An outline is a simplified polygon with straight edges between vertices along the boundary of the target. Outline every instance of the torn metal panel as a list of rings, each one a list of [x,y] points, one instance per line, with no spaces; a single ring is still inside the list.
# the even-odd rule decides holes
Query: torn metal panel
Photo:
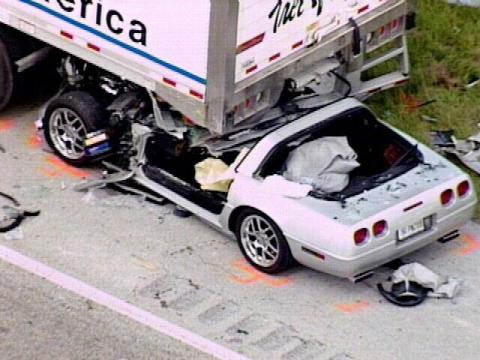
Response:
[[[463,164],[477,173],[480,174],[480,133],[472,136],[464,140],[455,138],[453,130],[446,131],[431,132],[432,144],[437,151],[444,154],[451,154],[457,157]]]

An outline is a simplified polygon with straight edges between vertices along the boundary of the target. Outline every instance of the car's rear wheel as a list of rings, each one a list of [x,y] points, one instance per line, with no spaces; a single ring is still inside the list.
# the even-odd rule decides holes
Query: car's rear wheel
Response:
[[[241,213],[236,222],[236,234],[239,246],[243,254],[249,263],[259,270],[269,274],[277,274],[287,269],[290,265],[292,261],[291,253],[287,242],[280,229],[270,218],[263,214],[252,209],[248,209]]]

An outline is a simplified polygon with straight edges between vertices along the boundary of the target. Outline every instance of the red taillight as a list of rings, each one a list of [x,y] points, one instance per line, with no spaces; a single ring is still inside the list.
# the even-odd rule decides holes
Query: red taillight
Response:
[[[470,183],[466,180],[462,182],[457,186],[457,193],[460,198],[464,197],[469,194],[470,190]]]
[[[454,194],[453,190],[449,189],[441,193],[440,199],[443,206],[447,206],[451,204],[453,202],[454,198]]]
[[[361,245],[367,241],[369,236],[369,232],[368,229],[364,228],[357,230],[354,234],[354,241],[356,245]]]
[[[385,234],[387,234],[386,233],[388,229],[388,225],[386,221],[384,220],[383,220],[376,222],[373,226],[373,233],[375,237],[379,237]]]

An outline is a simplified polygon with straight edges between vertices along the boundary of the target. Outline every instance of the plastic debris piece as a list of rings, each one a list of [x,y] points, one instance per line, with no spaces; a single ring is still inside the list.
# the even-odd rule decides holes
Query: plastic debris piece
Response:
[[[10,241],[16,241],[23,240],[24,238],[24,233],[21,227],[16,227],[16,228],[5,233],[4,236],[5,240]]]
[[[412,281],[416,282],[426,288],[430,290],[429,296],[440,298],[454,298],[459,293],[461,285],[461,281],[455,278],[441,276],[435,273],[426,267],[418,263],[410,263],[402,266],[392,274],[392,279],[393,283],[396,283]]]
[[[450,131],[436,131],[431,133],[432,144],[436,151],[445,154],[453,154],[465,165],[480,175],[480,133],[474,135],[464,140],[455,138],[453,131],[449,130]]]
[[[415,306],[423,302],[426,297],[453,299],[460,292],[462,281],[453,277],[447,277],[439,275],[419,263],[412,263],[403,265],[393,272],[391,279],[389,281],[378,284],[378,288],[381,294],[389,301],[400,306]]]
[[[301,184],[291,181],[290,181],[279,175],[273,175],[265,178],[262,184],[262,186],[266,192],[292,198],[303,198],[307,196],[314,188],[310,185]]]

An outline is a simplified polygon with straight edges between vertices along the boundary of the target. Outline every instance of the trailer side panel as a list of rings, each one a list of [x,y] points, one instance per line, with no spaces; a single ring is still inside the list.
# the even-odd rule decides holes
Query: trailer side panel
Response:
[[[100,52],[112,61],[137,69],[155,82],[160,82],[176,88],[181,92],[195,94],[198,100],[203,100],[206,86],[210,13],[210,0],[183,0],[180,7],[177,2],[150,0],[137,1],[93,0],[0,0],[0,8],[20,14],[34,26],[42,25],[53,33],[69,40],[94,52]]]

